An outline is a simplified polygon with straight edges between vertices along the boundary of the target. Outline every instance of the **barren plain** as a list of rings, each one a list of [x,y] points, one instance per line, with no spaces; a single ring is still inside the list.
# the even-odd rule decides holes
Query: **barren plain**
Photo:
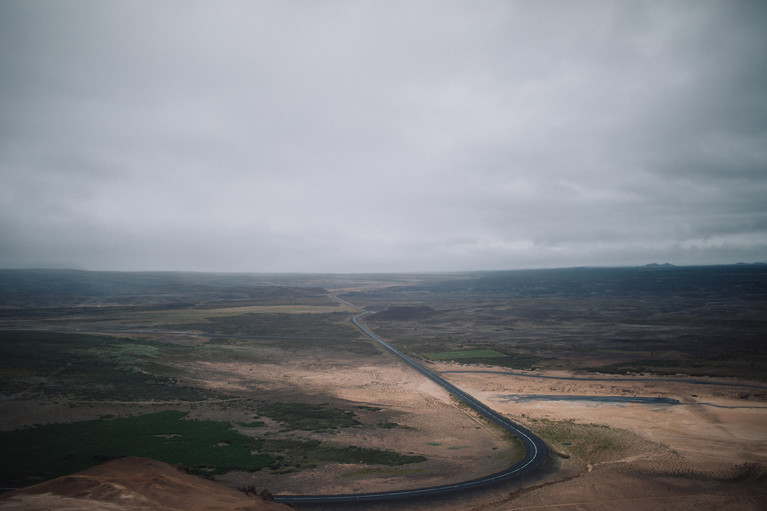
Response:
[[[501,470],[522,456],[520,445],[370,341],[348,322],[357,311],[334,299],[335,295],[374,313],[364,321],[371,329],[462,389],[541,436],[552,450],[548,462],[536,475],[478,491],[436,499],[360,505],[371,509],[765,509],[764,475],[767,462],[767,349],[767,270],[761,267],[700,269],[648,268],[621,270],[410,276],[148,276],[138,285],[135,275],[56,275],[37,275],[33,290],[28,276],[5,284],[0,323],[3,353],[0,440],[6,459],[23,460],[2,472],[4,486],[26,485],[79,470],[114,457],[150,454],[139,445],[161,437],[158,459],[191,466],[197,473],[233,487],[266,488],[275,495],[353,493],[421,487],[465,480]],[[157,429],[127,445],[95,444],[87,436],[129,421],[149,421]],[[68,438],[62,451],[35,444],[34,432]],[[198,432],[177,429],[189,422],[201,430],[199,444],[192,443]],[[208,457],[185,459],[181,454],[195,449]]]

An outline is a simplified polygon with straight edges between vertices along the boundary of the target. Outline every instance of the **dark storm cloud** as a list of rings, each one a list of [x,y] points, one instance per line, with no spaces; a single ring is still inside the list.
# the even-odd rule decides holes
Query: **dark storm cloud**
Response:
[[[445,270],[652,262],[708,263],[767,260],[767,65],[766,9],[761,2],[222,2],[5,1],[0,2],[0,175],[0,266],[73,266],[97,269],[173,269],[279,271]]]

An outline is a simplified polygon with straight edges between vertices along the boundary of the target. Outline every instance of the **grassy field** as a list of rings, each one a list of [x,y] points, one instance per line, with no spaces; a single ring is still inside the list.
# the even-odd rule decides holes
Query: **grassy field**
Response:
[[[647,442],[631,432],[602,425],[577,423],[571,420],[532,419],[528,421],[527,426],[535,433],[545,440],[558,452],[584,463],[589,464],[611,461],[624,456],[632,450],[637,444],[646,444]]]
[[[277,439],[266,439],[262,449],[274,455],[279,465],[275,469],[279,472],[283,473],[312,468],[329,463],[338,463],[376,465],[381,465],[389,467],[424,462],[426,458],[419,455],[406,455],[391,451],[352,446],[333,445],[315,440]]]
[[[4,394],[23,393],[27,395],[62,396],[85,400],[184,400],[191,401],[204,399],[212,395],[205,390],[177,384],[173,376],[177,372],[161,363],[167,357],[192,356],[196,348],[162,344],[149,344],[137,340],[110,336],[36,331],[0,331],[0,384]]]
[[[267,468],[278,473],[290,472],[329,463],[362,463],[372,465],[394,466],[425,461],[423,456],[405,455],[391,451],[345,445],[333,445],[317,440],[266,438],[242,434],[230,421],[186,420],[186,412],[164,411],[132,417],[103,419],[60,424],[49,424],[20,430],[0,432],[0,450],[3,454],[3,463],[0,467],[0,480],[5,484],[22,486],[82,470],[107,460],[127,456],[149,457],[174,464],[182,464],[198,474],[210,476],[235,470],[256,471]],[[328,407],[304,407],[302,420],[295,419],[298,411],[285,418],[284,407],[276,406],[272,413],[295,428],[318,430],[320,425],[326,428],[348,427],[359,422],[347,418],[347,414]],[[264,421],[237,425],[258,430],[264,426]],[[319,417],[316,424],[310,424],[312,412],[324,413],[326,418]]]
[[[424,352],[422,351],[431,347],[427,346],[425,347],[418,347],[416,352],[430,360],[439,361],[453,361],[465,364],[481,364],[492,365],[517,369],[533,369],[541,367],[551,361],[537,355],[514,352],[510,350],[503,352],[492,349],[471,349],[456,351]]]
[[[257,409],[259,413],[280,422],[285,430],[297,430],[320,431],[334,430],[340,428],[361,425],[352,410],[345,410],[321,404],[274,402],[264,402],[257,405]]]
[[[214,389],[204,383],[227,382],[226,367],[321,356],[343,359],[348,356],[380,356],[380,350],[367,341],[360,340],[357,330],[347,324],[351,314],[334,305],[293,304],[210,309],[178,308],[134,313],[91,311],[54,312],[43,326],[61,325],[71,329],[74,324],[85,330],[109,328],[110,334],[32,330],[0,330],[0,387],[4,395],[65,405],[79,416],[97,413],[101,408],[127,410],[131,416],[104,414],[99,418],[63,423],[50,423],[0,433],[0,447],[5,463],[0,473],[0,481],[8,485],[25,485],[77,471],[113,458],[124,456],[145,456],[190,467],[195,473],[212,476],[236,470],[287,473],[332,463],[362,463],[368,465],[396,466],[424,461],[424,457],[338,442],[340,429],[355,427],[385,431],[396,427],[395,423],[359,419],[353,407],[340,408],[330,404],[284,401],[278,396],[233,390],[225,386]],[[334,442],[296,437],[294,432],[333,436]],[[153,413],[158,406],[193,410],[197,419],[188,421],[187,412],[170,409]],[[201,373],[193,368],[205,363],[213,372]],[[379,407],[360,405],[360,411],[383,410]],[[199,329],[217,333],[208,337],[195,334]],[[156,333],[146,327],[154,322],[162,329]],[[258,372],[248,375],[248,381],[258,382]],[[34,326],[40,320],[36,317],[28,321]]]
[[[489,272],[474,279],[445,280],[424,285],[383,289],[375,293],[360,293],[344,296],[352,302],[382,311],[365,319],[378,334],[414,354],[468,364],[484,364],[521,369],[544,369],[614,373],[688,374],[698,376],[734,377],[764,381],[767,377],[767,352],[762,341],[767,333],[767,265],[738,265],[723,267],[675,268],[593,268],[507,272]],[[506,357],[473,357],[459,354],[486,350],[504,353]],[[424,318],[416,313],[426,307],[432,312]],[[407,307],[416,311],[408,315]]]
[[[16,431],[0,432],[0,449],[3,453],[3,462],[0,466],[0,479],[6,483],[23,485],[79,471],[107,460],[127,456],[144,456],[171,463],[184,465],[199,473],[207,474],[222,473],[232,470],[258,470],[273,463],[275,458],[267,454],[252,453],[261,449],[262,441],[237,433],[230,423],[217,421],[198,421],[184,420],[185,412],[164,411],[135,417],[81,421],[72,423],[43,425]]]

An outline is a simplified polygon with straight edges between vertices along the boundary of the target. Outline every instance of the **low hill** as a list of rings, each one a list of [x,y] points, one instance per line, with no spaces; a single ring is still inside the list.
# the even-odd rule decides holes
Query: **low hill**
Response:
[[[0,495],[0,510],[40,511],[53,509],[62,510],[169,511],[272,511],[289,510],[293,508],[269,500],[267,491],[266,497],[244,493],[218,483],[188,474],[168,464],[147,458],[128,457],[111,461],[75,474],[58,478],[23,489]]]

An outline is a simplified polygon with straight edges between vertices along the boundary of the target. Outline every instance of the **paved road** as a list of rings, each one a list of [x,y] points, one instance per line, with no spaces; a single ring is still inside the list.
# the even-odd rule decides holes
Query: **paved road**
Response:
[[[413,498],[414,497],[440,495],[484,486],[522,476],[532,471],[547,457],[548,451],[543,441],[526,429],[514,423],[497,413],[468,394],[418,363],[414,360],[383,340],[362,324],[359,319],[370,313],[363,312],[352,318],[354,325],[389,352],[397,356],[414,369],[438,384],[479,413],[505,430],[519,438],[525,449],[525,456],[520,462],[500,472],[468,481],[445,485],[416,489],[356,494],[320,495],[278,495],[274,497],[276,502],[302,504],[315,503],[366,502]],[[336,298],[340,301],[358,310],[362,310],[346,301]]]
[[[525,447],[525,456],[520,462],[500,472],[468,481],[445,485],[416,489],[358,494],[316,495],[276,495],[273,500],[283,503],[294,503],[298,504],[346,502],[369,502],[411,498],[415,497],[446,494],[484,486],[518,477],[528,473],[538,466],[548,456],[548,451],[543,441],[524,428],[508,420],[460,389],[424,367],[411,358],[384,341],[361,323],[359,319],[370,313],[340,298],[333,296],[331,297],[361,312],[352,318],[352,322],[371,339],[380,344],[384,349],[397,356],[414,369],[437,383],[476,411],[508,432],[518,437]],[[236,337],[251,338],[256,337],[250,335],[197,333],[143,329],[141,330],[114,330],[120,333],[182,335],[200,335],[208,337]],[[90,333],[112,333],[111,330],[102,329],[98,331],[86,330]],[[60,329],[56,331],[82,331],[74,329]],[[268,338],[279,338],[274,335]]]

